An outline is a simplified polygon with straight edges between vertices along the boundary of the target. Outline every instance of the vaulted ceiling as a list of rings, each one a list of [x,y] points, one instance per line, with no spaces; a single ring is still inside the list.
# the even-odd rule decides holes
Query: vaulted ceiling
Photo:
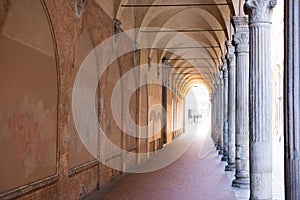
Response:
[[[121,21],[123,30],[134,28],[158,27],[158,29],[143,34],[149,34],[152,38],[157,37],[161,40],[161,35],[162,29],[165,31],[172,30],[185,35],[198,44],[189,45],[185,41],[179,46],[170,46],[173,48],[164,48],[175,38],[169,37],[163,37],[164,42],[159,55],[160,58],[166,57],[169,63],[173,69],[178,71],[184,78],[180,79],[181,83],[175,83],[180,87],[183,92],[188,90],[191,86],[200,83],[204,83],[210,91],[211,86],[212,87],[215,75],[222,64],[222,58],[226,53],[226,48],[225,44],[226,40],[230,40],[234,33],[231,23],[231,16],[243,15],[243,8],[244,0],[141,0],[115,0],[114,5],[114,17]],[[180,51],[179,55],[176,51]]]

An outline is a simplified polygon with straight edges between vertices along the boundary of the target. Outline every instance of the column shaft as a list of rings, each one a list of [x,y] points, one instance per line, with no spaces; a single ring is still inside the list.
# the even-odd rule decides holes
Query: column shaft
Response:
[[[227,161],[228,159],[228,76],[227,61],[225,57],[223,59],[223,66],[222,66],[224,82],[223,98],[223,141],[224,145],[222,161]]]
[[[220,106],[219,113],[219,126],[220,138],[219,136],[220,144],[220,149],[219,154],[222,155],[224,151],[224,146],[223,133],[223,119],[224,113],[223,115],[224,107],[224,83],[223,72],[224,71],[220,70],[220,76],[219,99],[219,108]]]
[[[235,28],[236,33],[234,36],[234,42],[236,46],[236,122],[235,126],[236,132],[236,170],[235,179],[233,182],[233,186],[241,188],[249,188],[249,123],[249,36],[248,21],[247,17],[234,17],[233,21]]]
[[[300,148],[300,72],[299,68],[300,64],[300,20],[299,16],[300,12],[300,1],[288,0],[284,2],[285,4],[285,63],[284,84],[285,82],[284,91],[284,95],[285,119],[284,123],[285,143],[285,197],[289,200],[296,200],[300,199],[300,154],[299,156]]]
[[[250,49],[250,101],[249,107],[250,111],[250,126],[249,128],[250,134],[250,199],[256,200],[260,199],[263,200],[272,199],[272,97],[272,82],[271,59],[271,8],[274,6],[272,0],[247,0],[245,4],[245,13],[249,15],[249,27],[250,39],[249,43]]]
[[[220,103],[219,92],[220,88],[219,81],[219,74],[217,78],[216,76],[216,96],[215,98],[216,108],[215,112],[216,116],[216,121],[215,125],[216,131],[215,129],[216,133],[217,147],[217,150],[220,150],[220,134],[219,127],[220,115],[219,117]]]
[[[217,122],[216,118],[217,118],[216,112],[217,108],[216,97],[216,88],[214,84],[213,89],[213,96],[212,103],[213,101],[212,110],[212,114],[213,124],[212,128],[213,134],[213,140],[216,147],[217,145],[218,139],[216,138],[218,138],[216,130],[216,120]]]
[[[252,199],[271,199],[272,197],[272,98],[272,82],[271,59],[263,55],[271,55],[269,47],[270,43],[270,24],[264,26],[261,25],[257,26],[250,26],[250,55],[250,109],[250,143],[251,183],[251,187]]]
[[[214,111],[214,115],[215,115],[214,119],[214,123],[215,139],[215,145],[217,149],[219,148],[218,141],[218,95],[217,80],[215,80],[214,93],[214,106],[215,106]]]
[[[226,44],[227,48],[228,70],[229,74],[228,93],[228,164],[225,169],[227,171],[233,171],[235,168],[235,115],[236,107],[235,103],[236,97],[236,72],[235,74],[236,66],[236,61],[234,52],[234,48],[232,45],[231,41],[227,41]]]
[[[213,89],[212,87],[211,99],[210,97],[211,105],[211,138],[213,141],[214,142],[215,142],[214,135],[214,104],[213,93]]]

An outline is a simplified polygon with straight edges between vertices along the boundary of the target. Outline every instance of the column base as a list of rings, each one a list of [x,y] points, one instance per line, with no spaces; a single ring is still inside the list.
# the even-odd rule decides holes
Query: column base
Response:
[[[223,150],[220,149],[219,151],[219,155],[223,155]]]
[[[249,200],[272,200],[273,198],[264,199],[260,199],[252,197],[251,196]]]
[[[235,169],[235,163],[227,163],[229,164],[225,166],[225,171],[234,171]]]
[[[234,187],[244,189],[250,189],[250,181],[249,179],[245,179],[235,178],[237,179],[233,180],[232,185]]]
[[[226,155],[225,152],[221,160],[223,162],[227,162],[228,160],[228,155]]]

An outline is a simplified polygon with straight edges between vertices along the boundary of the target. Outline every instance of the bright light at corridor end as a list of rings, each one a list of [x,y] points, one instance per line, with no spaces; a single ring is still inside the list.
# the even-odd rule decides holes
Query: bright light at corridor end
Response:
[[[108,167],[121,171],[133,173],[141,173],[154,171],[168,166],[181,157],[193,142],[197,135],[197,130],[201,124],[196,124],[190,128],[188,132],[184,134],[182,138],[183,144],[175,150],[167,153],[160,157],[159,161],[154,163],[150,160],[142,167],[133,168],[129,167],[132,160],[138,157],[146,157],[148,153],[140,153],[130,152],[118,146],[111,141],[99,123],[96,108],[95,96],[100,78],[107,68],[116,60],[121,56],[127,53],[136,51],[137,46],[127,42],[129,37],[132,41],[137,41],[139,49],[170,48],[170,51],[186,59],[192,56],[183,51],[175,49],[185,45],[199,47],[194,49],[200,49],[200,44],[185,34],[174,31],[163,31],[154,37],[149,37],[148,34],[138,34],[141,32],[157,30],[161,30],[161,28],[143,28],[126,31],[107,39],[90,52],[81,65],[76,77],[73,89],[72,98],[72,110],[75,126],[82,143],[92,156]],[[145,85],[152,84],[162,85],[170,90],[175,94],[177,93],[176,88],[155,77],[150,80],[139,80],[136,84],[132,84],[132,78],[141,71],[147,71],[148,65],[142,65],[133,68],[124,74],[116,84],[112,96],[111,107],[114,121],[122,132],[131,136],[142,139],[147,139],[148,135],[146,134],[147,130],[153,129],[153,124],[151,123],[145,126],[141,126],[135,123],[132,119],[129,110],[129,101],[132,94],[139,88]],[[149,110],[149,115],[152,111],[160,114],[163,118],[165,111],[161,105],[153,105]],[[120,162],[113,162],[107,161],[106,157],[115,154],[121,154],[122,158]],[[190,93],[192,99],[196,100],[200,93],[196,90],[192,89]],[[182,75],[173,69],[171,74],[179,77]],[[172,38],[168,44],[161,43],[165,38]],[[161,119],[162,124],[162,128],[167,119]],[[122,48],[116,48],[116,43],[121,44]],[[190,64],[196,66],[196,61],[191,61]],[[159,151],[167,151],[168,147]],[[127,91],[120,94],[120,90]],[[158,66],[162,63],[156,63]],[[122,117],[119,116],[122,112]],[[162,130],[155,130],[156,132]]]
[[[205,85],[201,84],[197,84],[190,88],[190,89],[186,97],[186,127],[190,124],[201,123],[204,119],[209,117],[210,111],[210,106],[209,93]]]

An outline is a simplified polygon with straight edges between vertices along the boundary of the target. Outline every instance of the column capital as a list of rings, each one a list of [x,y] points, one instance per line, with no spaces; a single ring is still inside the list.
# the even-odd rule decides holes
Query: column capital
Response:
[[[228,61],[228,69],[229,71],[235,68],[235,49],[233,45],[232,46],[232,42],[233,41],[229,40],[227,41],[226,42],[227,53],[226,57]]]
[[[215,88],[217,89],[219,85],[220,81],[220,76],[218,71],[215,75]]]
[[[213,85],[213,93],[215,94],[217,90],[217,81],[215,79],[215,83]]]
[[[222,65],[221,67],[220,65],[219,76],[220,85],[223,85],[224,74],[222,69]]]
[[[228,78],[228,67],[227,60],[225,56],[222,56],[222,60],[223,64],[222,63],[221,69],[223,72],[223,78],[226,79]]]
[[[253,23],[271,23],[271,14],[272,8],[274,8],[276,6],[277,2],[277,0],[246,0],[246,1],[244,5],[244,10],[245,14],[249,15],[249,20],[250,24]]]
[[[248,53],[249,51],[249,34],[248,21],[248,17],[242,16],[235,16],[232,18],[232,22],[235,29],[235,33],[233,36],[233,44],[235,45],[236,49],[236,53],[243,53],[241,52]]]
[[[220,67],[223,72],[227,70],[227,61],[225,56],[222,56],[222,63],[223,63],[221,67]]]
[[[210,94],[209,92],[209,97],[210,101],[212,101],[214,97],[214,95],[212,91]]]
[[[249,32],[236,32],[238,33],[234,34],[234,43],[236,47],[236,53],[248,53],[249,51]]]
[[[213,94],[215,95],[217,88],[217,84],[215,82],[213,85]]]

